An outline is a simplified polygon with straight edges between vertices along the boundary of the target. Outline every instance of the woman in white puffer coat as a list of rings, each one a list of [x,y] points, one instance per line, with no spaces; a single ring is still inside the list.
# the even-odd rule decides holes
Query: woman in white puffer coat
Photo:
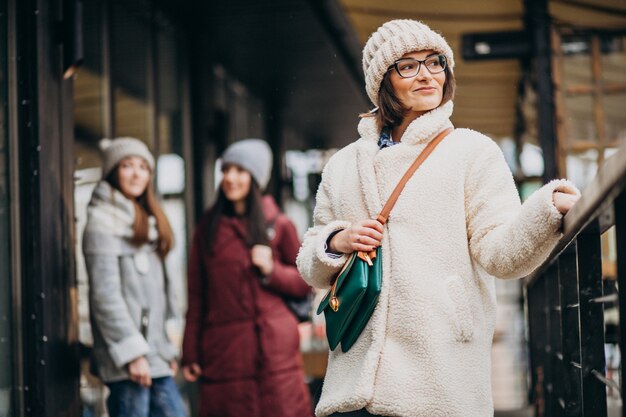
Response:
[[[337,349],[330,354],[322,395],[316,409],[316,416],[485,417],[493,415],[490,353],[495,322],[496,303],[494,278],[514,279],[527,275],[542,263],[559,240],[562,218],[580,196],[578,190],[567,180],[555,180],[533,193],[522,206],[511,173],[497,144],[483,134],[467,129],[456,129],[443,140],[405,186],[385,226],[375,220],[394,187],[411,164],[430,141],[451,125],[455,84],[453,54],[445,39],[422,23],[410,20],[396,20],[385,23],[370,37],[362,54],[367,93],[377,109],[363,116],[358,127],[360,138],[333,155],[324,170],[314,215],[314,226],[306,234],[297,261],[301,274],[309,284],[326,290],[353,250],[370,251],[382,244],[383,257],[383,285],[375,312],[354,346],[346,354]]]

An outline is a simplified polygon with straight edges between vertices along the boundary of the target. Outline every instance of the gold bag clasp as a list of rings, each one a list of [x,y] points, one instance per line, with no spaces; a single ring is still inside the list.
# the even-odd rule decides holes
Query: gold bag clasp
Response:
[[[372,257],[370,254],[363,252],[358,252],[357,256],[368,264],[370,267],[373,266]],[[375,257],[375,251],[374,253],[373,251],[374,255],[373,257]]]

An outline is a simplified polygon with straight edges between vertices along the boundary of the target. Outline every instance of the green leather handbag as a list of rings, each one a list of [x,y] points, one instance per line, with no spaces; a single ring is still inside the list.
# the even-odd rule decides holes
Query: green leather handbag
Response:
[[[342,269],[334,280],[330,290],[318,306],[317,314],[325,313],[326,333],[330,349],[334,350],[341,343],[342,352],[347,352],[354,344],[367,324],[376,307],[382,287],[382,250],[380,246],[374,251],[368,253],[362,252],[353,252]],[[409,168],[391,194],[377,219],[381,224],[385,225],[387,221],[391,210],[405,185],[418,168],[434,149],[453,129],[449,128],[442,132],[428,144]]]
[[[332,351],[341,341],[342,351],[346,353],[356,341],[369,319],[377,303],[382,285],[382,266],[381,247],[371,254],[352,253],[349,259],[335,281],[330,291],[318,307],[317,314],[325,313],[327,340]]]

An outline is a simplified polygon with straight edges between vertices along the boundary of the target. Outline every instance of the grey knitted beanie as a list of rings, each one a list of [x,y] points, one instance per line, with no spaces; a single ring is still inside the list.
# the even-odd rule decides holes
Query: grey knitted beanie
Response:
[[[373,104],[377,106],[378,94],[382,80],[390,65],[407,53],[425,50],[433,50],[444,55],[450,70],[454,69],[454,59],[452,49],[441,35],[432,30],[425,24],[416,20],[400,19],[386,22],[371,35],[366,44],[363,51],[363,67],[367,93]]]
[[[130,156],[137,156],[143,158],[148,164],[151,171],[154,172],[155,164],[154,158],[146,145],[138,139],[127,137],[123,137],[110,140],[106,139],[100,140],[100,148],[102,149],[103,157],[102,177],[106,178],[115,166],[123,159]]]
[[[262,190],[265,190],[270,180],[272,164],[272,152],[270,146],[263,139],[244,139],[231,144],[224,152],[221,159],[223,165],[230,164],[238,165],[248,171],[258,184]]]

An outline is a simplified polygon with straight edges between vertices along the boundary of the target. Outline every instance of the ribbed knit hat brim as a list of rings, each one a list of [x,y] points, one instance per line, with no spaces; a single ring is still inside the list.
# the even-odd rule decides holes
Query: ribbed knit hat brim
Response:
[[[222,165],[232,164],[237,165],[249,172],[263,191],[267,186],[271,177],[272,161],[273,161],[271,149],[267,142],[261,139],[245,139],[234,143],[225,150],[222,156]]]
[[[106,178],[109,174],[120,161],[126,157],[135,156],[143,158],[147,163],[151,171],[154,172],[155,164],[154,158],[145,143],[144,143],[138,139],[129,137],[124,137],[111,140],[104,139],[100,141],[100,146],[102,151],[103,157],[102,177]]]

